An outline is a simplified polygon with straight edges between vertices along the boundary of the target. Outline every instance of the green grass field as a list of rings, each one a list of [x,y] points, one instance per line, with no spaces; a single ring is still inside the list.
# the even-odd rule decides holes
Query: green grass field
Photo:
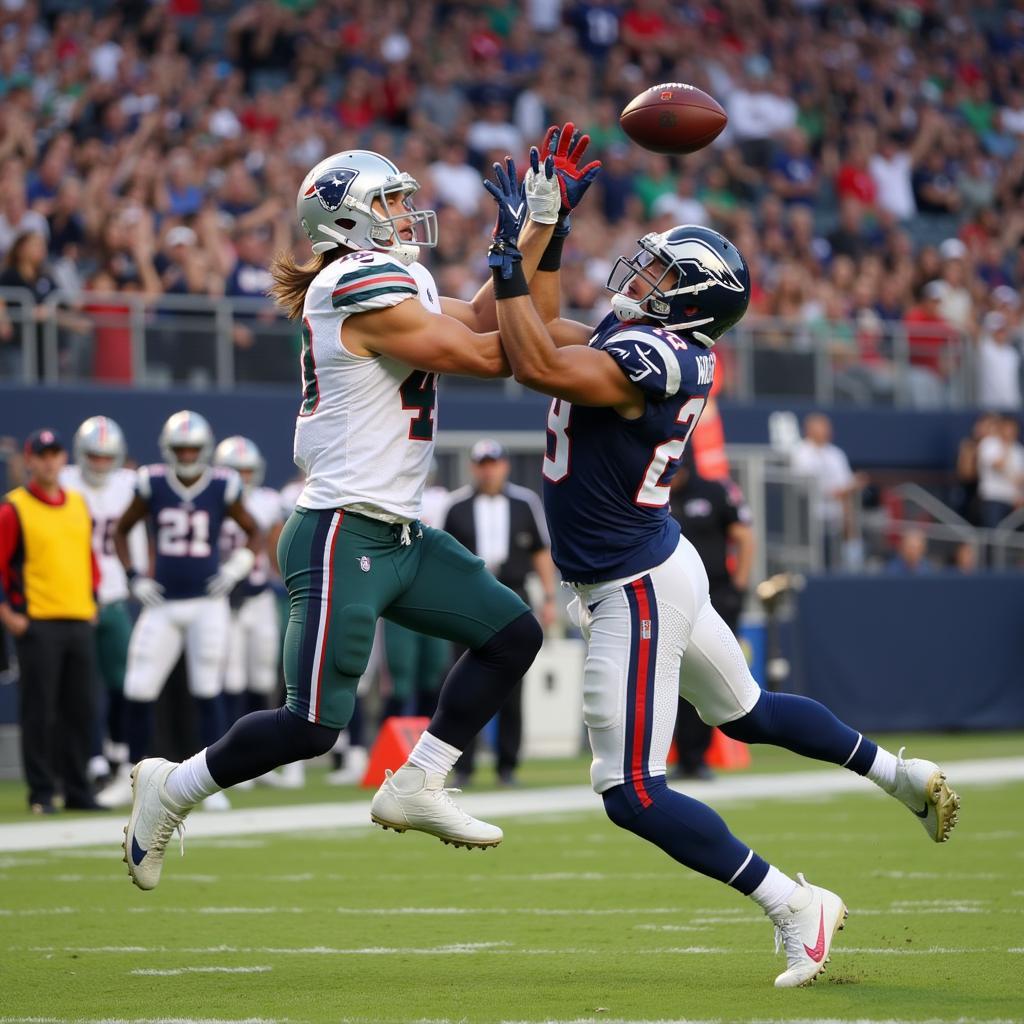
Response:
[[[422,835],[385,833],[373,828],[187,840],[184,861],[172,849],[160,888],[148,894],[134,889],[119,858],[120,818],[112,819],[112,846],[4,853],[0,828],[0,1021],[182,1020],[327,1022],[674,1021],[1022,1020],[1024,1011],[1024,792],[1018,784],[963,785],[961,824],[946,846],[931,845],[909,813],[880,794],[730,803],[721,809],[735,832],[778,866],[839,890],[851,911],[826,975],[814,988],[782,992],[771,985],[784,960],[773,955],[772,927],[752,904],[725,887],[686,871],[594,812],[510,819],[503,846],[487,853],[452,849]],[[944,760],[1021,755],[1024,737],[1004,736],[913,739],[913,749]],[[347,799],[356,795],[314,782],[303,794],[240,793],[235,805]],[[530,766],[524,774],[529,785],[580,783],[582,762]],[[782,772],[808,765],[790,755],[756,749],[753,770]],[[2,821],[23,821],[20,787],[0,789]]]

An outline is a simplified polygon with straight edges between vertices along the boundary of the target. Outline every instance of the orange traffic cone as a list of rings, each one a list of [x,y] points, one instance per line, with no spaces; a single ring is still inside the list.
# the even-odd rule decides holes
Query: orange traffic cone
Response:
[[[429,725],[430,719],[426,717],[401,717],[391,716],[384,721],[371,750],[366,771],[361,783],[363,787],[377,787],[384,781],[386,769],[397,770],[405,761],[421,735]]]
[[[711,767],[723,770],[735,770],[748,767],[752,761],[748,745],[727,736],[717,728],[712,731],[711,742],[705,757],[706,763]]]

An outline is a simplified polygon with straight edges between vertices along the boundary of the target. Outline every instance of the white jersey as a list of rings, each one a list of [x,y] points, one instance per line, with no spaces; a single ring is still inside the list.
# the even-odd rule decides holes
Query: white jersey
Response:
[[[282,520],[281,507],[281,496],[273,489],[266,487],[245,489],[242,495],[242,503],[265,535]],[[265,550],[258,554],[249,578],[240,585],[241,596],[252,596],[266,588],[269,582],[270,560]],[[221,526],[220,547],[222,560],[227,558],[233,551],[248,544],[247,535],[240,525],[231,518],[225,518]]]
[[[346,508],[393,522],[406,522],[420,517],[422,494],[431,465],[436,424],[436,374],[417,370],[387,356],[355,356],[344,347],[344,322],[350,315],[388,308],[415,297],[429,312],[441,313],[437,290],[429,271],[417,264],[406,267],[385,254],[360,250],[331,263],[318,274],[307,291],[303,313],[303,400],[295,427],[294,458],[307,480],[297,504],[310,509]]]
[[[70,465],[61,470],[60,481],[62,487],[81,493],[85,499],[93,522],[92,545],[100,566],[100,578],[98,594],[99,603],[103,605],[127,599],[129,593],[126,574],[114,550],[113,540],[115,525],[133,500],[136,486],[136,474],[134,470],[123,468],[110,472],[102,486],[96,487],[86,481],[78,465]],[[132,529],[128,539],[132,565],[138,571],[147,573],[149,560],[148,541],[144,523],[139,523]]]

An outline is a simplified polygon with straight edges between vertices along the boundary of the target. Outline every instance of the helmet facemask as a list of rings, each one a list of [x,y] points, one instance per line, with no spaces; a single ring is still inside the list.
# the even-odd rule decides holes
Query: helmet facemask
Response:
[[[436,246],[438,235],[436,213],[432,210],[416,210],[411,197],[421,188],[416,180],[379,155],[365,151],[353,151],[324,161],[309,174],[299,195],[298,206],[302,225],[310,239],[314,253],[326,252],[341,245],[355,250],[374,250],[393,256],[405,265],[416,262],[420,249]],[[387,198],[400,192],[403,208],[401,212],[390,212]],[[411,228],[412,239],[401,238],[400,230]],[[311,209],[305,201],[316,199],[319,209]]]
[[[619,320],[626,321],[643,319],[666,320],[671,310],[669,299],[671,295],[678,294],[672,287],[678,280],[678,271],[674,270],[670,259],[666,259],[653,249],[646,247],[647,236],[639,241],[642,247],[633,257],[619,257],[611,270],[606,287],[613,292],[612,307]],[[637,277],[647,286],[648,294],[639,300],[627,294],[629,287]],[[660,273],[653,272],[652,266],[657,261],[661,269]]]

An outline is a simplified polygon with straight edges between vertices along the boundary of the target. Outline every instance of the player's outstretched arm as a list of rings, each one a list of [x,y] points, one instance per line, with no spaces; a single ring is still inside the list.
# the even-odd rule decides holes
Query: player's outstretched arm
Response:
[[[495,182],[485,181],[485,186],[498,204],[501,215],[515,222],[519,248],[523,258],[523,270],[528,279],[533,275],[549,244],[552,228],[557,218],[560,199],[552,165],[545,176],[534,176],[526,188],[519,181],[514,160],[506,156],[505,167],[495,163]],[[493,286],[488,279],[470,303],[444,297],[441,303],[443,313],[459,320],[476,333],[495,331],[497,326]],[[537,167],[538,152],[535,146],[531,151],[532,164]]]
[[[589,136],[579,131],[571,121],[563,126],[550,126],[540,151],[531,150],[531,167],[524,182],[527,195],[553,177],[559,191],[559,204],[553,233],[533,275],[527,275],[533,300],[542,321],[549,324],[558,317],[561,305],[560,270],[563,247],[571,229],[571,215],[601,170],[601,162],[597,160],[582,164],[590,140]],[[553,334],[556,344],[585,344],[591,332],[585,328],[585,336],[581,340],[561,341],[566,332]],[[570,337],[579,338],[579,332],[574,332]],[[531,206],[530,217],[536,216]]]
[[[417,301],[408,299],[384,310],[357,314],[346,320],[343,329],[343,344],[353,355],[371,357],[384,354],[416,369],[484,378],[508,377],[511,371],[496,332],[476,333],[454,317],[430,313]]]
[[[611,406],[630,418],[641,414],[646,403],[641,391],[629,381],[616,361],[604,351],[576,343],[559,348],[539,317],[523,281],[524,294],[504,298],[499,285],[497,308],[500,336],[516,380],[535,391],[586,406]]]

